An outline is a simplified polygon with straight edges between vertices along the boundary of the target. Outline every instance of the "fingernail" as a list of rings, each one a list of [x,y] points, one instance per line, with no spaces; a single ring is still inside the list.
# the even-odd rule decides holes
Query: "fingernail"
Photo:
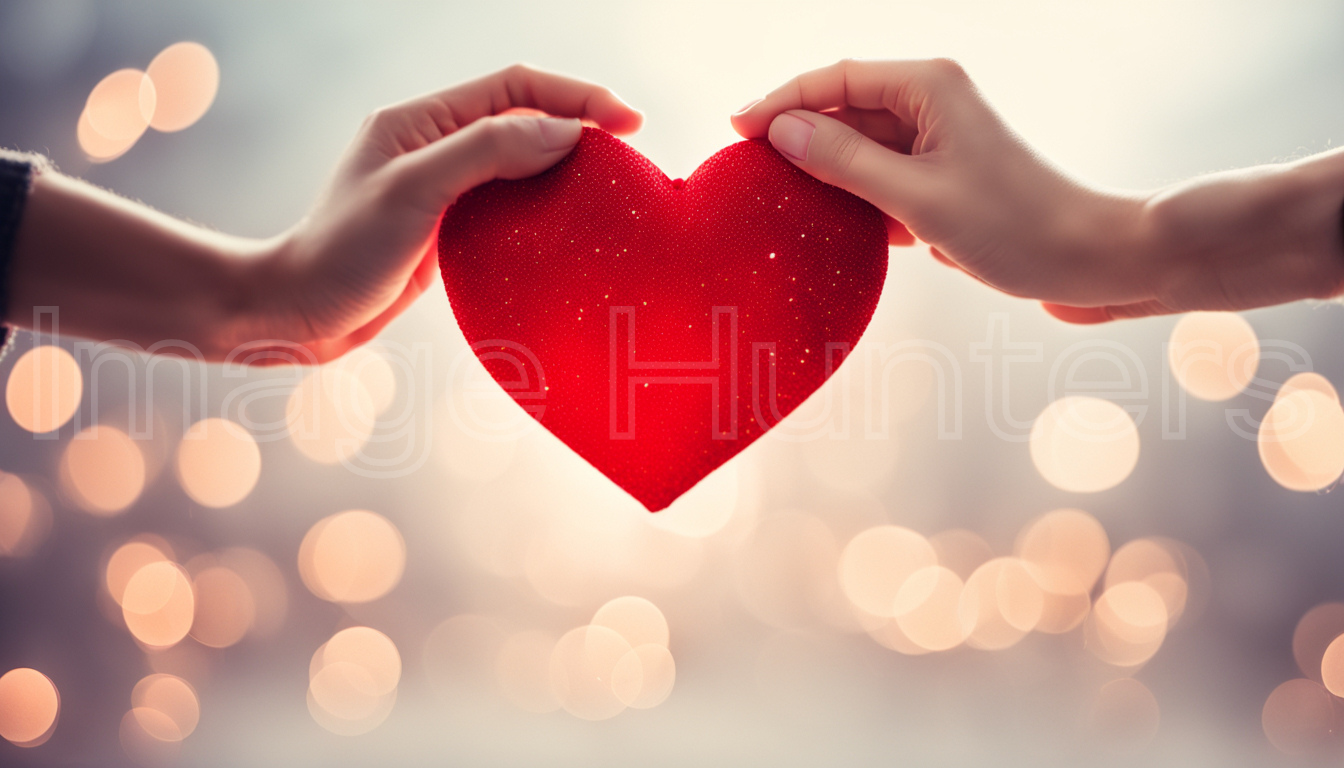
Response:
[[[810,143],[816,128],[805,120],[787,113],[783,113],[774,119],[769,130],[769,140],[776,149],[787,156],[800,162],[806,162]]]
[[[543,146],[546,151],[552,151],[571,148],[579,140],[582,130],[581,122],[576,119],[550,118],[539,118],[538,124]]]
[[[760,103],[764,99],[758,98],[748,103],[735,112],[734,115],[739,115],[744,113],[749,110],[756,105]]]

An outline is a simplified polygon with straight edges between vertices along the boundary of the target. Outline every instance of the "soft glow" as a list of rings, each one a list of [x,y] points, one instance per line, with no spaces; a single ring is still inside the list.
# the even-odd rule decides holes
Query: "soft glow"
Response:
[[[39,671],[29,668],[16,668],[0,676],[0,736],[21,747],[36,747],[48,740],[55,728],[60,708],[60,698],[56,687],[52,681]]]
[[[1323,654],[1320,669],[1320,676],[1325,687],[1333,694],[1337,696],[1344,694],[1344,640],[1344,634],[1333,640],[1327,647]]]
[[[109,558],[106,565],[104,583],[114,602],[120,607],[123,603],[123,598],[127,585],[135,574],[143,567],[155,562],[170,561],[173,555],[170,547],[163,541],[152,535],[145,535],[132,540],[118,547]]]
[[[1320,680],[1322,672],[1322,660],[1327,649],[1339,636],[1344,635],[1344,603],[1329,602],[1318,605],[1307,611],[1299,621],[1294,632],[1292,642],[1293,655],[1298,667],[1304,676]]]
[[[145,708],[134,708],[124,713],[119,730],[119,737],[123,750],[136,763],[146,766],[161,766],[173,764],[180,753],[182,737],[176,723],[166,714],[155,709]]]
[[[896,470],[899,452],[896,438],[869,439],[859,436],[840,438],[824,436],[817,439],[807,440],[799,445],[807,467],[818,480],[830,487],[851,492],[857,489],[877,489],[889,480]]]
[[[1105,584],[1106,588],[1128,581],[1141,581],[1153,588],[1162,598],[1168,612],[1169,625],[1173,625],[1184,611],[1188,595],[1186,563],[1182,554],[1177,548],[1165,546],[1163,542],[1152,539],[1138,539],[1128,543],[1116,550],[1106,571]]]
[[[506,635],[499,622],[490,617],[472,614],[460,614],[441,621],[430,633],[423,647],[423,665],[426,675],[438,694],[445,700],[460,703],[469,708],[476,707],[496,689],[494,667]]]
[[[548,633],[537,631],[524,631],[512,635],[505,639],[500,648],[494,667],[498,684],[505,699],[514,706],[524,711],[536,713],[545,713],[557,710],[561,705],[551,686],[550,677],[551,658],[556,646],[556,638]]]
[[[193,424],[185,433],[178,447],[176,464],[179,479],[184,490],[194,501],[207,507],[220,508],[234,505],[251,493],[260,476],[261,456],[256,442],[247,430],[233,421],[221,418],[207,418]]]
[[[856,607],[873,616],[894,618],[897,596],[907,579],[916,571],[936,564],[936,555],[928,540],[914,531],[899,526],[885,525],[868,529],[854,537],[845,547],[841,555],[839,566],[840,582],[845,594]]]
[[[119,514],[136,501],[144,488],[146,476],[145,458],[140,448],[125,432],[107,425],[96,425],[79,432],[67,445],[62,460],[60,473],[64,488],[79,506],[96,516],[109,516]]]
[[[88,112],[84,110],[76,123],[76,137],[81,149],[90,160],[96,163],[105,163],[117,159],[131,149],[139,138],[115,140],[103,136],[94,129],[89,121]]]
[[[154,84],[143,71],[132,69],[122,69],[109,74],[92,89],[85,106],[81,122],[87,121],[88,131],[104,141],[80,142],[94,161],[109,159],[126,151],[144,134],[155,111],[157,99]],[[120,151],[106,154],[110,148],[120,148]]]
[[[140,720],[143,728],[161,740],[179,740],[188,736],[194,731],[199,721],[200,713],[198,696],[191,685],[181,678],[173,675],[160,673],[147,676],[139,681],[132,691],[131,699],[133,708]],[[166,716],[173,726],[171,731],[162,730],[163,719],[145,715],[145,711],[154,711]]]
[[[977,533],[964,529],[950,529],[935,534],[929,537],[929,543],[933,548],[939,565],[949,569],[965,581],[979,567],[993,558],[993,552],[989,544]]]
[[[1307,390],[1316,391],[1338,401],[1339,395],[1333,384],[1321,374],[1309,371],[1295,374],[1283,383],[1276,395],[1276,399],[1297,391]]]
[[[1125,751],[1136,750],[1148,744],[1157,733],[1160,722],[1160,706],[1151,691],[1141,682],[1133,678],[1119,678],[1103,685],[1096,694],[1089,715],[1089,729],[1094,739],[1104,746]]]
[[[367,692],[377,696],[385,695],[395,690],[400,681],[402,669],[400,654],[392,640],[378,630],[363,626],[347,628],[338,632],[325,644],[322,656],[324,665],[346,662],[360,666],[368,675]]]
[[[372,601],[386,594],[399,582],[405,566],[405,543],[398,529],[385,518],[373,512],[354,510],[336,514],[321,520],[310,529],[300,545],[299,568],[301,577],[310,590],[320,598],[334,602],[357,603]]]
[[[1155,589],[1143,582],[1125,582],[1108,589],[1098,598],[1086,624],[1086,644],[1102,660],[1115,666],[1126,667],[1138,666],[1151,658],[1162,644],[1168,627],[1166,605]]]
[[[612,688],[618,699],[626,706],[637,709],[647,709],[655,707],[667,699],[675,683],[675,662],[670,652],[662,645],[650,643],[634,647],[617,662],[612,674]]]
[[[1044,479],[1062,490],[1087,493],[1103,491],[1115,486],[1129,476],[1137,463],[1139,454],[1139,436],[1133,420],[1121,407],[1109,401],[1091,397],[1070,396],[1061,398],[1047,406],[1037,418],[1030,434],[1030,451],[1033,463]]]
[[[1337,399],[1312,389],[1298,389],[1277,399],[1266,414],[1259,430],[1258,443],[1261,460],[1271,477],[1282,486],[1297,491],[1317,491],[1334,483],[1344,471],[1344,410]]]
[[[1297,756],[1324,756],[1334,743],[1334,731],[1337,721],[1334,703],[1330,694],[1321,684],[1311,680],[1299,678],[1284,682],[1269,694],[1262,710],[1262,726],[1266,736],[1274,747],[1287,754]]]
[[[126,584],[122,602],[123,617],[133,636],[144,645],[154,648],[162,648],[174,645],[188,634],[194,618],[195,602],[191,584],[184,569],[175,563],[161,561],[150,563],[139,568]]]
[[[193,638],[204,645],[215,648],[229,647],[241,640],[254,623],[255,609],[252,593],[248,585],[239,574],[224,566],[213,566],[198,572],[193,580],[195,599],[195,616],[190,632]]]
[[[288,610],[288,589],[284,576],[274,561],[261,552],[248,548],[228,548],[218,553],[219,564],[233,571],[246,583],[253,603],[253,619],[250,631],[258,636],[270,636],[281,628]]]
[[[577,627],[565,634],[557,643],[552,653],[550,663],[550,678],[552,687],[563,708],[572,715],[587,720],[604,720],[615,716],[627,707],[613,690],[613,678],[618,663],[632,650],[630,644],[618,633],[606,627],[596,626]]]
[[[739,492],[739,479],[736,463],[731,463],[713,472],[663,510],[647,517],[648,522],[657,528],[692,538],[706,538],[723,529],[731,519],[738,504]]]
[[[347,460],[358,452],[372,435],[376,419],[375,401],[361,379],[338,366],[324,366],[307,375],[293,391],[288,401],[286,416],[291,440],[300,451],[311,460],[324,464],[335,464]]]
[[[937,565],[920,569],[907,578],[899,591],[895,601],[897,623],[908,638],[918,646],[929,651],[942,651],[955,647],[965,640],[967,634],[963,629],[958,614],[963,586],[962,580],[951,570]]]
[[[1088,594],[1060,594],[1046,591],[1042,591],[1043,604],[1040,618],[1034,629],[1038,632],[1049,634],[1061,634],[1071,631],[1086,619],[1092,607],[1091,599]]]
[[[1253,378],[1260,360],[1260,348],[1254,329],[1240,315],[1224,312],[1192,312],[1181,318],[1173,328],[1169,342],[1168,355],[1172,373],[1183,388],[1194,397],[1208,401],[1226,401],[1243,391]]]
[[[396,376],[391,364],[385,356],[369,346],[365,345],[353,349],[327,366],[337,367],[360,380],[371,397],[375,414],[384,414],[395,401],[397,392]]]
[[[146,73],[153,84],[156,100],[148,124],[156,130],[164,132],[180,131],[192,125],[204,115],[214,101],[219,85],[219,69],[215,58],[205,46],[194,42],[181,42],[168,46],[150,62]]]
[[[316,651],[311,662],[308,701],[310,712],[319,724],[337,734],[355,735],[369,731],[381,724],[391,712],[402,670],[401,658],[394,643],[384,634],[368,627],[352,627],[339,632]]]
[[[51,511],[45,497],[36,489],[30,486],[20,477],[0,471],[0,557],[22,557],[28,555],[43,541],[50,529],[52,521]]]
[[[1019,557],[1032,567],[1034,575],[1044,590],[1060,594],[1088,594],[1106,566],[1110,551],[1109,540],[1103,527],[1092,515],[1077,509],[1062,509],[1047,513],[1035,519],[1023,529],[1016,546]]]
[[[998,650],[1014,645],[1036,626],[1041,618],[1044,605],[1043,592],[1024,563],[1016,558],[998,558],[986,562],[974,571],[966,582],[961,594],[958,607],[958,619],[967,644],[972,647],[984,650]]]
[[[12,419],[25,430],[36,433],[46,433],[58,429],[71,419],[81,403],[83,391],[83,377],[79,365],[69,352],[58,346],[42,345],[27,351],[13,364],[6,387],[6,403]]]
[[[594,614],[591,624],[595,626],[602,626],[616,631],[633,647],[651,643],[666,647],[669,640],[669,631],[667,622],[660,609],[650,601],[644,598],[635,596],[626,596],[613,599],[605,604]]]
[[[808,625],[820,618],[844,628],[853,623],[852,610],[840,591],[837,574],[840,549],[830,529],[815,516],[791,510],[781,510],[765,517],[747,540],[738,547],[733,558],[738,595],[749,612],[764,623],[780,628],[793,628]]]

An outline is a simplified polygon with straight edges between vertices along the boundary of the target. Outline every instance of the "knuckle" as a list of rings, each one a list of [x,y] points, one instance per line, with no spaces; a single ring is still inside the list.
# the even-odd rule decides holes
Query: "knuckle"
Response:
[[[964,67],[958,62],[950,58],[941,57],[931,59],[926,62],[927,71],[933,79],[944,82],[963,82],[969,79]]]
[[[831,145],[829,156],[831,166],[838,174],[843,175],[847,174],[858,152],[863,140],[858,132],[851,130],[845,130],[835,137]]]

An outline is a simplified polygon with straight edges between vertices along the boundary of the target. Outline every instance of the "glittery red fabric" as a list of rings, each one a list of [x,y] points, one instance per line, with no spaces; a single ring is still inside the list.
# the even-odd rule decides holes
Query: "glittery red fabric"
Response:
[[[522,180],[490,182],[465,194],[444,214],[438,251],[447,294],[461,329],[492,377],[544,426],[651,511],[662,509],[796,408],[827,379],[870,322],[885,278],[888,240],[880,212],[863,200],[802,173],[764,141],[743,141],[717,152],[684,181],[670,179],[637,151],[605,132],[588,127],[570,156],[540,176]]]

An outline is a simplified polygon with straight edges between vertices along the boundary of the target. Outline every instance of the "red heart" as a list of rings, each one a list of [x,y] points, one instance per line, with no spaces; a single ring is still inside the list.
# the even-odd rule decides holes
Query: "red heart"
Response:
[[[439,254],[446,290],[461,330],[495,380],[551,432],[652,511],[662,509],[796,408],[828,378],[868,326],[886,275],[887,233],[879,210],[847,192],[813,179],[761,141],[742,141],[717,152],[686,180],[671,180],[637,151],[603,131],[586,127],[574,151],[550,170],[530,179],[490,182],[463,195],[446,213],[440,231]]]

